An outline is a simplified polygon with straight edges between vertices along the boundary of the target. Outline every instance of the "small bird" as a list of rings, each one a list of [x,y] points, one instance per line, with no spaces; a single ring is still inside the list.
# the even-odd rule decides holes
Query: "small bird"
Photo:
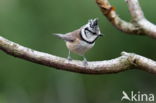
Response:
[[[66,45],[69,51],[67,59],[70,60],[72,60],[70,53],[71,52],[73,52],[83,57],[83,61],[84,65],[85,65],[89,64],[87,63],[87,59],[85,57],[85,53],[89,50],[94,46],[95,42],[99,36],[104,36],[101,33],[100,29],[98,25],[98,19],[96,18],[94,19],[92,19],[88,20],[87,24],[84,25],[78,29],[68,33],[64,34],[53,34],[56,36],[60,38],[66,42]]]

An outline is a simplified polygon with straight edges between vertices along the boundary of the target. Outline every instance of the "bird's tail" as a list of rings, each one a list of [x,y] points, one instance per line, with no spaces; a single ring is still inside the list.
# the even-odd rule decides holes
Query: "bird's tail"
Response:
[[[75,40],[72,36],[61,34],[52,34],[55,36],[61,39],[66,41],[73,42]]]
[[[56,34],[51,34],[61,39],[63,39],[63,34],[55,33]]]

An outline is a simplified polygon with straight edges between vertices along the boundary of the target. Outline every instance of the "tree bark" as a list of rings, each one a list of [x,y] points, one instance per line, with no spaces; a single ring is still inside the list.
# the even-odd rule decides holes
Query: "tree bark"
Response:
[[[82,61],[75,60],[69,61],[67,59],[49,54],[47,53],[40,52],[29,48],[25,47],[13,42],[8,40],[1,36],[0,37],[0,49],[10,55],[29,61],[47,66],[52,67],[59,69],[64,70],[75,72],[90,74],[104,74],[121,72],[122,71],[132,69],[131,67],[135,67],[138,69],[143,70],[156,74],[156,62],[150,59],[146,58],[142,56],[136,55],[138,54],[122,52],[122,56],[116,58],[111,60],[96,61],[88,62],[88,65],[84,65]]]
[[[132,22],[127,22],[121,19],[118,15],[115,10],[115,7],[114,7],[110,4],[108,0],[96,0],[96,2],[100,8],[105,17],[118,29],[121,31],[122,31],[129,34],[138,35],[146,35],[152,38],[155,38],[156,40],[156,25],[155,25],[146,19],[138,1],[139,0],[124,0],[126,1],[128,5],[129,11],[132,17]]]

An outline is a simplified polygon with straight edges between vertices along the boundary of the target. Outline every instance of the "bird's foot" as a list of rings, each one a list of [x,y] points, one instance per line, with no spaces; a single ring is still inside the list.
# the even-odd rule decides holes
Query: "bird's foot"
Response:
[[[72,58],[69,56],[67,57],[68,61],[72,61]]]
[[[86,66],[88,65],[88,62],[85,58],[83,61],[83,65]]]

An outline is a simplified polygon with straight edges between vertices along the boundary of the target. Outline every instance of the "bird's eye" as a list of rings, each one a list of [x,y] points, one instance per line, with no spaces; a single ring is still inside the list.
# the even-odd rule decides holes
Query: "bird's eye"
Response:
[[[90,34],[96,35],[97,33],[92,30],[88,29],[90,28],[85,28],[85,33],[92,33]]]

